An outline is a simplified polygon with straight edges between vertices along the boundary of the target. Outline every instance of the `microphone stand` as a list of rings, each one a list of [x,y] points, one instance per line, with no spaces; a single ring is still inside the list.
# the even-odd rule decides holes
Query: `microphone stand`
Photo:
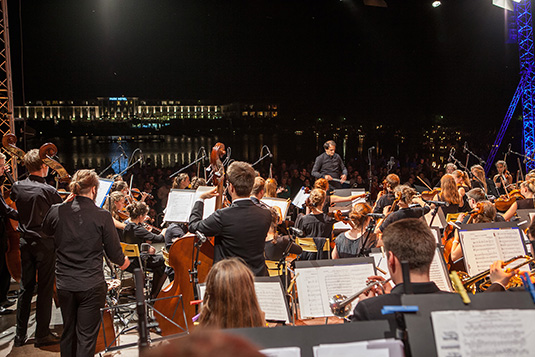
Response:
[[[469,150],[467,146],[465,146],[464,149],[468,154],[472,156],[480,162],[478,163],[482,166],[484,166],[486,165],[486,161],[485,161],[470,150]],[[465,169],[466,171],[466,166]]]
[[[192,285],[194,296],[194,300],[199,300],[198,292],[196,288],[199,282],[198,279],[198,271],[197,267],[202,263],[199,260],[199,256],[202,245],[204,243],[202,239],[201,240],[198,235],[194,244],[195,254],[195,258],[192,262],[192,269],[187,269],[190,276],[190,282]],[[198,312],[198,305],[195,305],[196,315]]]
[[[174,177],[180,173],[187,169],[193,165],[194,165],[198,162],[206,158],[206,157],[204,154],[202,157],[197,159],[188,165],[180,169],[174,173],[169,176],[169,178],[173,178]]]
[[[510,154],[511,153],[523,158],[524,159],[524,163],[526,163],[526,161],[535,162],[535,159],[527,155],[522,154],[514,151],[512,150],[510,150]]]
[[[110,165],[106,167],[103,171],[98,174],[99,177],[101,177],[106,171],[112,167],[114,163],[115,163],[119,160],[120,160],[121,157],[125,155],[122,152],[117,158],[110,163]]]
[[[369,239],[371,234],[375,229],[375,227],[377,222],[377,218],[373,217],[371,217],[372,219],[368,225],[366,229],[366,236],[364,240],[361,239],[361,246],[358,254],[357,257],[368,257],[371,251],[371,249],[364,249],[364,248],[368,242]]]
[[[283,273],[281,277],[283,279],[283,283],[284,291],[285,295],[292,297],[288,291],[288,278],[289,276],[287,271],[287,269],[288,271],[286,258],[288,257],[292,245],[295,241],[295,237],[296,233],[295,233],[290,230],[289,233],[288,238],[289,236],[289,241],[281,258],[277,264],[277,271],[281,270],[281,266],[283,270]],[[293,316],[292,316],[292,320],[295,317]]]
[[[272,157],[272,155],[269,151],[268,149],[268,153],[265,155],[260,157],[256,162],[251,165],[253,167],[262,161],[267,157]],[[265,146],[263,146],[261,152],[262,155],[262,152]]]
[[[368,149],[369,170],[369,192],[371,192],[372,184],[373,180],[372,175],[372,153],[373,147]]]

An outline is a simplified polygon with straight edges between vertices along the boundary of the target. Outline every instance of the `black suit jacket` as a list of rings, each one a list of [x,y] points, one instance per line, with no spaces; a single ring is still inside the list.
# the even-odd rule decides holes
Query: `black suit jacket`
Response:
[[[189,230],[193,233],[199,231],[208,236],[215,236],[214,257],[214,263],[227,258],[234,257],[240,257],[247,263],[256,276],[264,276],[268,275],[264,258],[264,244],[267,233],[271,224],[271,214],[269,210],[260,207],[256,205],[249,199],[236,201],[229,207],[218,210],[202,221],[204,203],[198,200],[194,205],[192,212],[189,219]]]

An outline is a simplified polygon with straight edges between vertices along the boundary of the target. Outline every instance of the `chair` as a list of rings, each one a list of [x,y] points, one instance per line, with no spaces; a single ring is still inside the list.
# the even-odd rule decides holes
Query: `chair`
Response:
[[[317,245],[312,237],[306,237],[304,238],[296,238],[296,243],[302,248],[304,252],[314,253],[318,253]],[[328,258],[329,260],[331,256],[330,251],[330,242],[329,238],[321,238],[326,240],[321,251],[328,252]],[[319,257],[316,259],[320,259]]]
[[[266,260],[265,259],[265,263],[267,267],[268,271],[270,277],[277,276],[281,276],[283,273],[282,268],[284,267],[282,266],[278,267],[278,261]]]
[[[446,218],[446,222],[455,222],[458,218],[460,214],[461,213],[449,213],[451,214],[447,214]]]

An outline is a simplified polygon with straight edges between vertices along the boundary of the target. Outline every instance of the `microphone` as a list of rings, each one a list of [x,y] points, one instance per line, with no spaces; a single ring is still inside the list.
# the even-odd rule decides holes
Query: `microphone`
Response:
[[[198,239],[201,243],[205,243],[207,240],[206,236],[202,233],[202,232],[198,231],[195,233]]]
[[[303,237],[304,236],[304,232],[300,229],[293,227],[289,227],[289,231],[299,237]]]
[[[385,216],[384,214],[380,213],[369,213],[365,216],[371,217],[375,219],[377,219],[384,218]]]
[[[424,200],[424,202],[432,204],[435,204],[437,206],[444,206],[448,207],[450,204],[449,202],[439,201],[428,200]]]
[[[465,140],[463,151],[463,153],[466,153],[467,149],[468,151],[467,143]]]
[[[371,151],[375,149],[375,146],[373,146],[369,148],[368,151]]]
[[[274,157],[273,156],[270,150],[269,151],[269,147],[267,145],[265,146],[270,158]]]

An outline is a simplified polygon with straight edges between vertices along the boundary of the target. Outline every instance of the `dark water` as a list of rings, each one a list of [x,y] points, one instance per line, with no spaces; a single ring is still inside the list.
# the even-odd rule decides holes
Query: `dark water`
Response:
[[[113,136],[102,136],[48,137],[44,136],[27,140],[27,149],[38,148],[46,142],[52,142],[58,147],[58,159],[70,173],[82,168],[93,168],[99,173],[114,161],[112,169],[106,171],[106,174],[123,171],[127,166],[127,160],[121,156],[122,149],[129,158],[135,153],[133,160],[138,160],[140,149],[143,154],[145,162],[150,162],[153,167],[165,167],[180,168],[194,161],[197,153],[202,146],[209,152],[216,142],[223,142],[226,146],[231,148],[231,157],[235,160],[240,160],[252,163],[256,162],[260,157],[260,152],[264,144],[268,146],[273,155],[272,161],[276,165],[283,161],[310,162],[322,151],[323,142],[332,138],[319,135],[273,134],[258,134],[246,135],[230,135],[226,137],[215,136],[203,136],[191,137],[180,135],[176,136],[168,135],[146,135],[125,137]],[[343,156],[351,157],[362,151],[362,145],[358,142],[358,138],[343,137],[338,139],[339,145],[338,152]],[[266,158],[259,166],[269,165],[270,158]],[[268,153],[264,149],[263,154]]]

